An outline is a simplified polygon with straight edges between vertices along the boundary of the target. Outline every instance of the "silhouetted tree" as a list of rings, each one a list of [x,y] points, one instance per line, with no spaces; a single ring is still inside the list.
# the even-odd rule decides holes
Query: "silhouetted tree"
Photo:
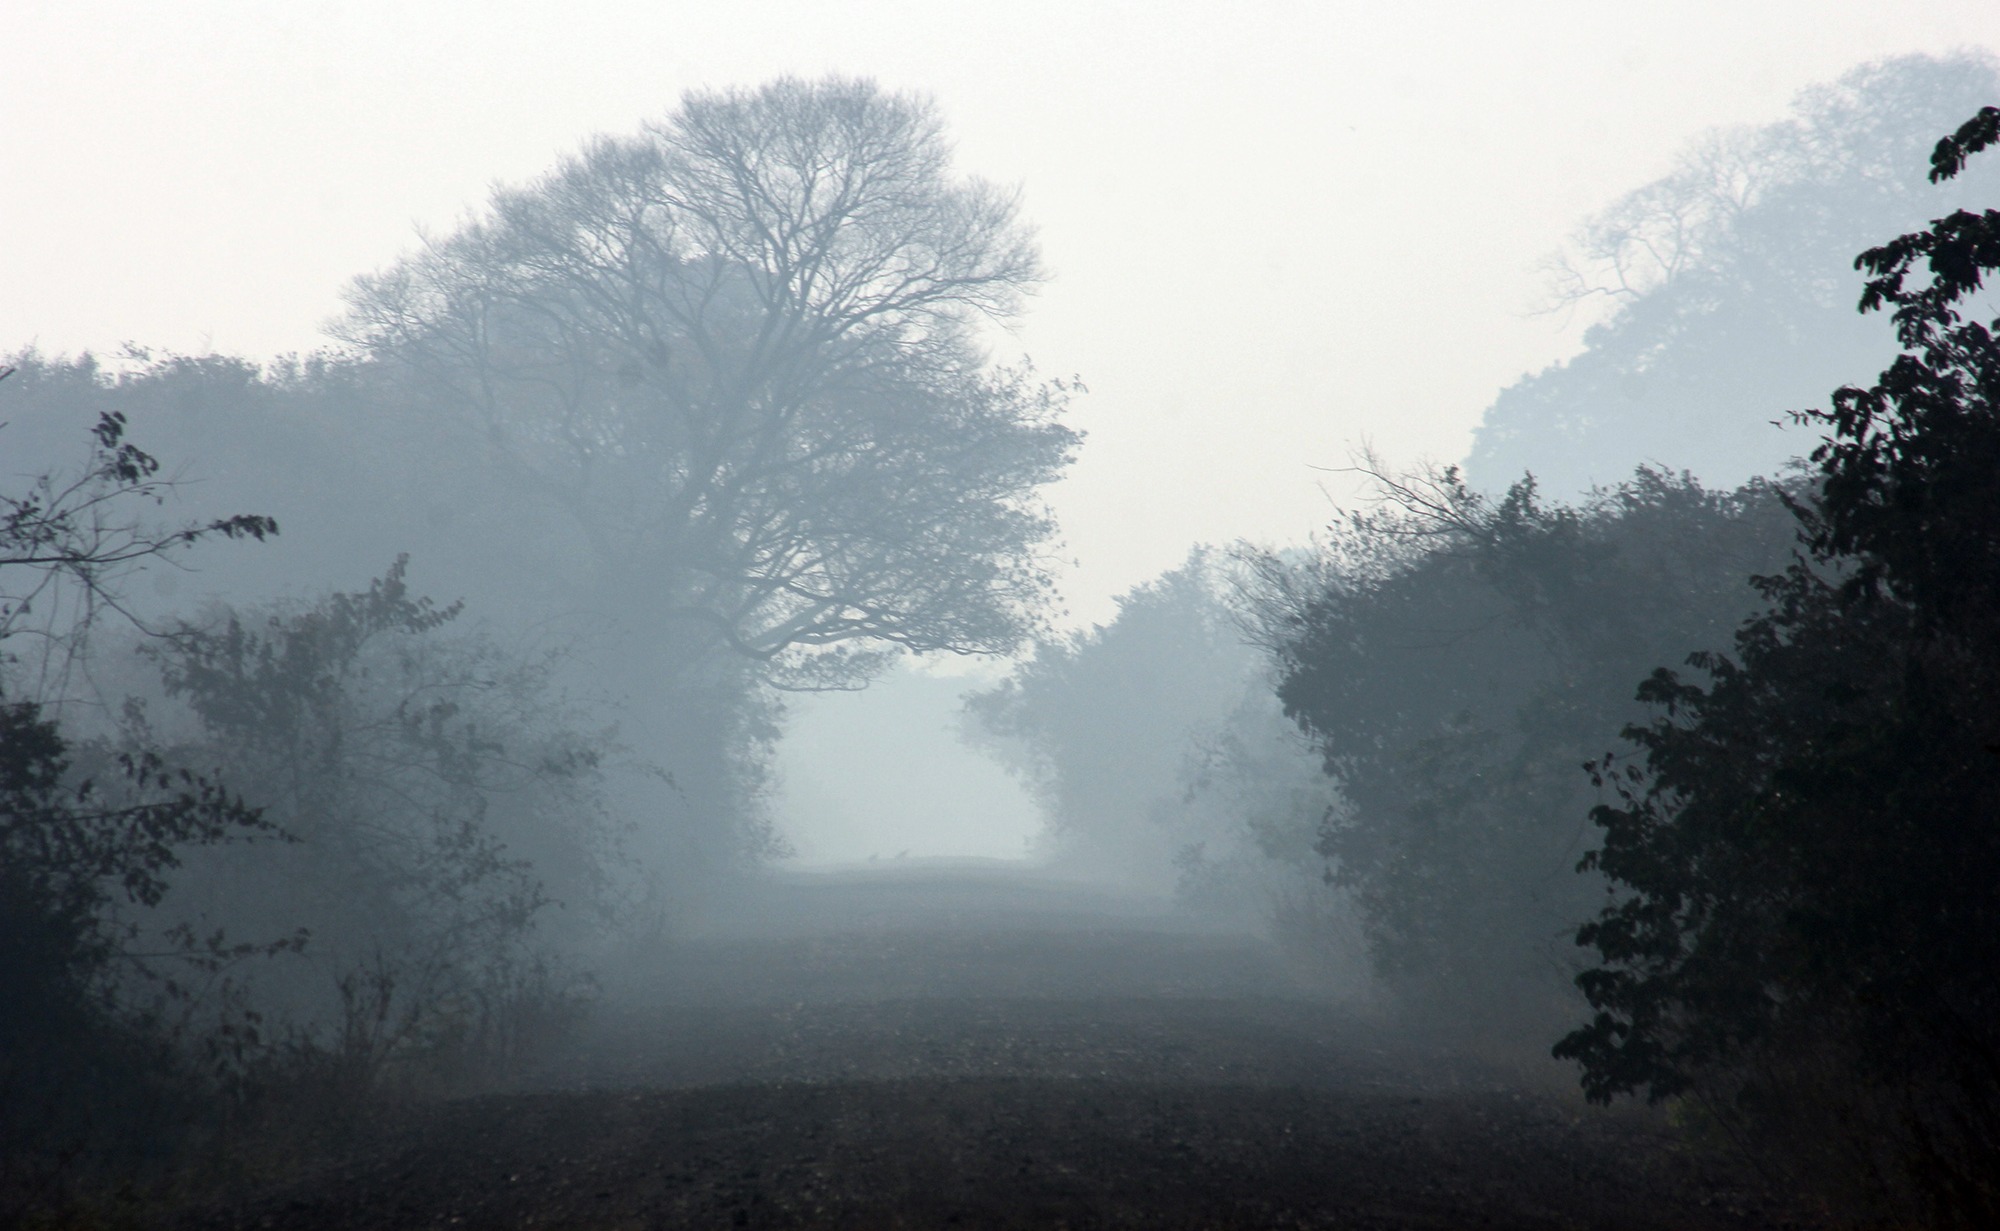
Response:
[[[1584,861],[1619,887],[1613,902],[1577,935],[1602,963],[1578,980],[1598,1012],[1556,1048],[1579,1061],[1590,1097],[1696,1095],[1828,1175],[1869,1177],[1895,1201],[1921,1191],[1937,1222],[1990,1227],[2000,1215],[2000,705],[2000,323],[1966,318],[1967,301],[2000,265],[2000,211],[1957,212],[1862,255],[1864,312],[1890,307],[1902,353],[1871,387],[1840,389],[1829,408],[1798,416],[1823,430],[1817,493],[1797,507],[1807,556],[1759,584],[1771,606],[1737,632],[1734,654],[1691,658],[1704,683],[1659,669],[1640,690],[1659,716],[1626,732],[1643,756],[1601,760],[1595,770],[1617,799],[1595,809],[1604,844]],[[1932,179],[1948,178],[2000,134],[2000,111],[1989,107],[1934,150]]]
[[[431,406],[463,415],[514,483],[567,513],[598,566],[598,602],[678,655],[716,643],[758,662],[786,659],[793,683],[843,685],[863,679],[876,658],[842,653],[870,640],[920,651],[1005,652],[1037,629],[1047,584],[1037,549],[1053,528],[1033,493],[1063,470],[1078,437],[1058,422],[1064,391],[988,365],[974,332],[980,320],[1007,318],[1041,272],[1011,195],[949,174],[949,150],[930,104],[858,81],[784,79],[750,92],[690,93],[672,115],[630,139],[599,138],[534,186],[498,192],[486,217],[353,287],[344,332],[369,353],[404,368]]]
[[[785,78],[754,90],[689,93],[673,113],[630,138],[598,138],[537,183],[497,193],[484,217],[353,287],[343,330],[392,382],[409,415],[452,425],[450,456],[478,458],[503,498],[474,504],[535,511],[534,541],[553,570],[575,579],[566,607],[592,621],[603,686],[625,694],[625,739],[671,774],[676,790],[635,785],[630,810],[657,818],[658,866],[706,868],[777,848],[762,802],[780,708],[768,688],[858,687],[897,650],[1003,653],[1040,629],[1049,588],[1043,547],[1055,527],[1036,490],[1062,473],[1079,440],[1060,420],[1067,389],[989,364],[978,331],[1008,317],[1041,276],[1034,247],[1009,194],[952,174],[942,126],[929,103],[854,80]]]

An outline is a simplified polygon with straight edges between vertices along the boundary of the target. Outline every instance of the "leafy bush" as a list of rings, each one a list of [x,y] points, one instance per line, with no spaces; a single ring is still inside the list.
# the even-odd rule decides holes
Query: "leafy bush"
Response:
[[[192,1056],[177,1050],[161,1016],[187,1001],[187,977],[213,974],[251,953],[298,947],[299,937],[266,946],[225,943],[223,936],[173,928],[155,945],[139,946],[141,927],[133,915],[159,906],[188,849],[272,835],[270,823],[210,779],[168,768],[154,755],[119,756],[114,779],[102,784],[74,773],[71,745],[33,702],[0,703],[0,987],[0,1148],[1,1172],[47,1169],[86,1151],[154,1150],[171,1141],[175,1125],[196,1117],[204,1088]],[[148,1001],[129,994],[133,979],[158,994]],[[232,1035],[256,1030],[254,1017],[230,1024]]]
[[[1721,1119],[1745,1126],[1822,1180],[1866,1185],[1897,1210],[1919,1195],[1938,1224],[1990,1227],[2000,1216],[2000,718],[2000,323],[1964,319],[1966,302],[2000,264],[2000,211],[1958,212],[1863,255],[1864,311],[1891,306],[1903,353],[1872,387],[1840,389],[1830,409],[1800,416],[1824,429],[1817,494],[1797,506],[1808,556],[1759,583],[1770,607],[1741,626],[1733,654],[1690,658],[1704,683],[1658,669],[1641,690],[1656,715],[1626,730],[1639,756],[1599,760],[1596,773],[1617,795],[1594,812],[1605,838],[1586,863],[1614,880],[1620,895],[1577,936],[1601,962],[1578,980],[1597,1012],[1556,1047],[1581,1063],[1589,1095],[1697,1096]],[[2000,138],[2000,109],[1987,108],[1934,151],[1933,179],[1953,176],[1969,155]]]
[[[1417,1023],[1513,1045],[1542,1037],[1573,1010],[1564,937],[1597,903],[1602,887],[1571,872],[1582,851],[1589,798],[1576,766],[1600,753],[1603,734],[1633,712],[1628,681],[1650,661],[1721,634],[1750,607],[1740,579],[1783,555],[1790,526],[1775,488],[1760,483],[1729,494],[1649,471],[1579,507],[1546,504],[1526,479],[1496,502],[1473,492],[1451,470],[1383,484],[1385,503],[1342,524],[1312,561],[1259,560],[1261,638],[1277,656],[1284,709],[1315,742],[1337,795],[1316,843],[1334,883],[1355,895],[1376,968]]]
[[[446,1057],[508,1059],[531,1041],[530,1018],[555,1013],[582,986],[564,972],[537,926],[566,914],[576,941],[609,900],[611,830],[597,791],[604,741],[564,727],[545,664],[514,660],[485,638],[449,630],[461,612],[410,594],[402,558],[365,591],[271,609],[259,618],[231,612],[142,647],[183,712],[160,723],[160,706],[128,709],[125,734],[142,746],[168,743],[180,758],[221,765],[232,780],[250,784],[266,814],[295,840],[283,850],[215,851],[182,878],[178,912],[183,926],[198,917],[236,930],[279,919],[304,923],[314,937],[306,971],[263,971],[255,1001],[322,1038],[363,1087],[418,1059],[432,1066]]]

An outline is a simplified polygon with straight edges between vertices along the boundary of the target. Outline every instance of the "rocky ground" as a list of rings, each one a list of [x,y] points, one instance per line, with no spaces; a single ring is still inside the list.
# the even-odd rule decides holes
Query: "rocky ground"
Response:
[[[1158,907],[1001,869],[953,868],[784,877],[694,937],[636,963],[646,974],[611,990],[590,1034],[516,1089],[429,1107],[360,1151],[237,1204],[191,1212],[183,1225],[207,1228],[374,1228],[967,1227],[1724,1228],[1810,1225],[1748,1176],[1682,1149],[1656,1116],[1589,1109],[1555,1084],[1397,1039],[1363,1003],[1303,974],[1255,934],[1197,925]]]

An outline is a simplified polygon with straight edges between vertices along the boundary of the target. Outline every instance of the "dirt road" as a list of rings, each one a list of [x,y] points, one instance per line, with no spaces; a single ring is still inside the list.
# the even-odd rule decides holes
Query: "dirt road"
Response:
[[[1485,1066],[1399,1041],[1361,1005],[1309,985],[1257,936],[1198,926],[1148,902],[1082,890],[1008,869],[952,867],[781,878],[698,935],[644,961],[645,979],[614,989],[589,1035],[518,1090],[438,1106],[371,1152],[241,1205],[200,1215],[198,1226],[311,1228],[1026,1227],[1673,1228],[1804,1226],[1745,1176],[1681,1152],[1653,1118],[1596,1112]]]

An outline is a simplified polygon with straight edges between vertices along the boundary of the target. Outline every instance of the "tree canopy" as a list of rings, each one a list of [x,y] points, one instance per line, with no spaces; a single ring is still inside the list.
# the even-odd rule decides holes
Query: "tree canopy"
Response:
[[[674,620],[752,660],[788,664],[804,682],[852,683],[870,668],[862,643],[964,653],[1008,651],[1039,627],[1047,583],[1039,552],[1055,527],[1034,492],[1062,472],[1079,438],[1059,421],[1067,387],[989,364],[979,338],[981,321],[1005,321],[1042,274],[1012,194],[950,173],[950,150],[932,105],[861,80],[784,78],[755,90],[688,93],[675,113],[628,138],[597,138],[534,185],[498,191],[484,216],[352,287],[344,336],[408,375],[418,404],[463,414],[513,483],[568,513],[600,572],[599,602],[648,625]]]
[[[2000,168],[1975,167],[1963,182],[1927,185],[1908,168],[1922,165],[1938,133],[2000,92],[2000,65],[1987,55],[1965,53],[1945,57],[1907,56],[1865,65],[1796,97],[1789,115],[1774,123],[1712,132],[1689,145],[1666,175],[1627,194],[1585,222],[1553,267],[1554,305],[1563,312],[1600,313],[1577,355],[1508,386],[1486,410],[1465,469],[1472,484],[1494,491],[1531,469],[1547,494],[1567,498],[1595,483],[1614,483],[1639,464],[1692,471],[1713,487],[1773,474],[1813,442],[1778,429],[1783,409],[1808,403],[1863,364],[1887,363],[1894,350],[1887,336],[1850,312],[1850,262],[1856,250],[2000,187]]]

